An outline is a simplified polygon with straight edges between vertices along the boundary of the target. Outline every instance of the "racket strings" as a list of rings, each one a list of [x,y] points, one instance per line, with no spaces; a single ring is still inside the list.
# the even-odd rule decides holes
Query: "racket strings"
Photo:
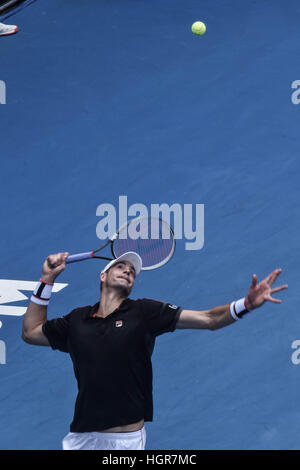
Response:
[[[113,243],[113,254],[117,257],[128,251],[133,251],[139,254],[142,260],[143,265],[143,269],[149,269],[163,265],[171,258],[175,248],[175,241],[173,231],[167,223],[161,220],[157,219],[156,220],[143,218],[137,221],[136,219],[128,223],[128,225],[119,232],[118,236]]]

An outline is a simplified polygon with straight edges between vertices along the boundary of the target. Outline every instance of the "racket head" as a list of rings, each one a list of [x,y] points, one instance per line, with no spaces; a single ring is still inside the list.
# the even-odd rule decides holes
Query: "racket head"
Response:
[[[157,217],[138,217],[131,220],[125,224],[110,238],[112,255],[117,258],[126,252],[135,252],[142,258],[142,270],[151,270],[159,268],[168,262],[172,257],[175,251],[176,244],[173,230],[167,222]]]

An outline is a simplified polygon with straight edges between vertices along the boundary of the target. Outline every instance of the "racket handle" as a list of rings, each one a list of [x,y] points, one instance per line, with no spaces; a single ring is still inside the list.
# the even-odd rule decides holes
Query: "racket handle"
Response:
[[[75,262],[81,261],[92,258],[93,256],[93,252],[91,251],[92,252],[88,252],[76,254],[68,256],[66,260],[66,264],[69,264]]]

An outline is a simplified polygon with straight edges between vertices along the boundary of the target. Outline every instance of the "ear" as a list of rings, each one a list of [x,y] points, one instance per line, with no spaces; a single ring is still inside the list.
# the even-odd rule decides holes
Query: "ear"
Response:
[[[107,273],[106,272],[104,273],[100,273],[100,281],[103,282],[106,278]]]

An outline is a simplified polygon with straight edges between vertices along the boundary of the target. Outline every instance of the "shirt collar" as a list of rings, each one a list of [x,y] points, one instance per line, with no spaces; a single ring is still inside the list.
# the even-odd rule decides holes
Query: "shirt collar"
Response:
[[[97,303],[90,308],[86,316],[86,318],[93,318],[93,316],[97,313],[99,306],[99,302],[100,304],[99,300]],[[120,305],[115,311],[120,311],[125,309],[130,301],[132,300],[128,298],[125,298]]]

